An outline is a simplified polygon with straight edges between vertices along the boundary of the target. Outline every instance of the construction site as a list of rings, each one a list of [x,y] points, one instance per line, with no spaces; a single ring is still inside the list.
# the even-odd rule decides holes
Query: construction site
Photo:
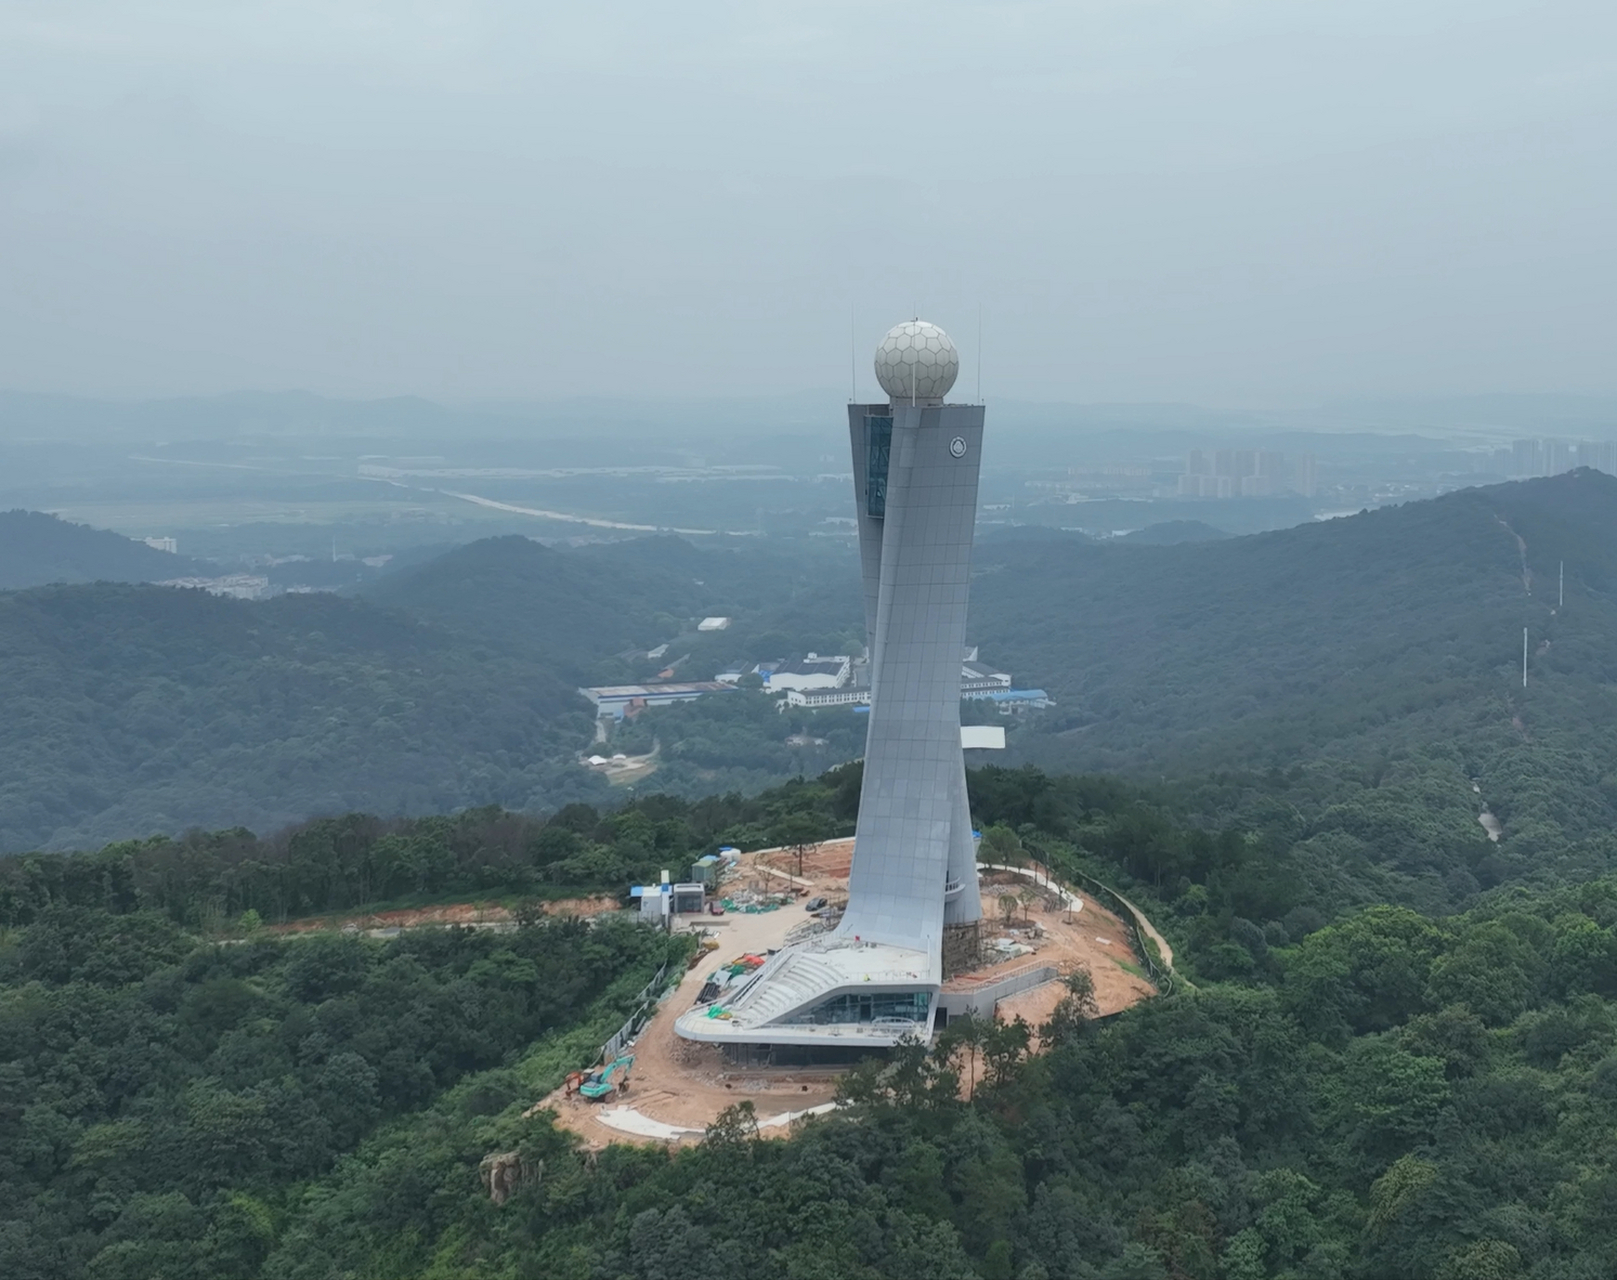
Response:
[[[834,927],[847,898],[853,843],[850,838],[801,849],[777,849],[734,855],[720,873],[714,904],[719,912],[672,917],[669,927],[700,937],[695,960],[632,1041],[615,1047],[591,1073],[577,1073],[540,1103],[592,1148],[627,1140],[680,1143],[697,1141],[725,1108],[744,1101],[752,1103],[761,1132],[783,1131],[794,1119],[831,1109],[841,1068],[741,1062],[719,1045],[696,1043],[675,1034],[674,1021],[762,965],[769,955],[791,942]],[[1047,1019],[1065,990],[1061,979],[1081,968],[1091,974],[1099,1016],[1114,1014],[1155,993],[1131,942],[1130,925],[1092,899],[1054,882],[1038,868],[982,867],[980,871],[985,917],[974,929],[965,965],[946,974],[939,1005],[954,1016],[1022,1018],[1035,1027]]]

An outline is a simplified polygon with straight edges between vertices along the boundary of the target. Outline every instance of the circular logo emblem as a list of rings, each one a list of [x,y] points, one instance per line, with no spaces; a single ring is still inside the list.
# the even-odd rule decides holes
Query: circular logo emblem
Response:
[[[965,440],[961,437],[956,436],[952,439],[949,446],[949,451],[953,457],[957,459],[961,458],[965,455],[967,447]]]

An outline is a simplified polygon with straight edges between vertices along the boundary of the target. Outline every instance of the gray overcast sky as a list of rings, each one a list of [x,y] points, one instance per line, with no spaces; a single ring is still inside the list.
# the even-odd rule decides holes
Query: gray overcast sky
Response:
[[[861,393],[873,391],[868,355],[881,331],[916,308],[955,333],[972,389],[978,303],[988,317],[984,391],[990,398],[1280,403],[1335,395],[1617,391],[1617,5],[1610,0],[1064,0],[1058,3],[561,3],[389,0],[0,0],[0,386],[118,396],[300,387],[337,395],[423,394],[437,398],[746,395],[847,385],[852,310]]]

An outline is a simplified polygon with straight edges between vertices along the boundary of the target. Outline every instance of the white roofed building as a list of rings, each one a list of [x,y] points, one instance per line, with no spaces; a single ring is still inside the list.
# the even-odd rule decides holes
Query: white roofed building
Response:
[[[1010,674],[996,669],[979,661],[969,660],[963,663],[961,688],[962,696],[969,697],[978,693],[1011,688],[1012,678]]]
[[[595,704],[598,717],[610,716],[620,720],[627,714],[642,708],[692,700],[711,693],[735,692],[735,685],[712,681],[592,687],[580,688],[578,692]]]
[[[847,684],[851,675],[852,661],[848,655],[822,656],[812,652],[801,658],[795,658],[777,667],[763,678],[770,692],[839,689]]]

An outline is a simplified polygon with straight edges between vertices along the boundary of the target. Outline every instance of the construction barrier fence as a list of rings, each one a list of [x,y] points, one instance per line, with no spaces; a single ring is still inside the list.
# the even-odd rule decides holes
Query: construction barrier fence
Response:
[[[662,991],[670,964],[665,961],[651,980],[634,998],[635,1009],[618,1031],[603,1044],[596,1062],[603,1065],[614,1060],[628,1044],[636,1038],[652,1015],[656,1002]]]

